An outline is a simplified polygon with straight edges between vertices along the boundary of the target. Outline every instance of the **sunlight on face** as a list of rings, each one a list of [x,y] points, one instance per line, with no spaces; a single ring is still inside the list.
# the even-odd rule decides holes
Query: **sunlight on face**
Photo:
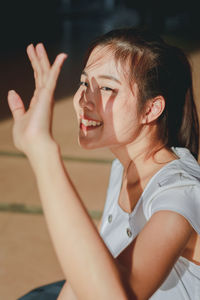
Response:
[[[137,85],[134,83],[132,89],[126,75],[127,65],[123,66],[119,63],[116,63],[113,52],[106,46],[104,47],[96,47],[92,52],[82,73],[80,81],[80,86],[74,97],[74,105],[77,115],[79,126],[79,142],[82,147],[90,149],[105,147],[121,147],[133,142],[136,138],[139,130],[141,126],[137,108]]]

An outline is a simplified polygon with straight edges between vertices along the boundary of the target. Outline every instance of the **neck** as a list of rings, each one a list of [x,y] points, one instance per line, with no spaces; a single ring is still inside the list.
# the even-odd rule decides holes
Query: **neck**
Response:
[[[144,148],[136,147],[132,145],[127,145],[124,147],[112,148],[111,151],[114,155],[120,161],[124,168],[126,170],[131,162],[136,165],[139,161],[145,161],[146,154],[148,150],[144,151]]]
[[[136,166],[139,162],[144,163],[148,160],[152,158],[157,151],[163,147],[162,143],[158,141],[155,137],[155,136],[156,135],[152,136],[152,132],[147,132],[144,134],[142,134],[131,142],[127,144],[123,145],[118,145],[120,146],[110,148],[111,151],[115,156],[121,162],[125,170],[129,165],[131,160]]]
[[[136,169],[141,171],[147,169],[156,167],[161,168],[162,166],[175,159],[177,159],[176,155],[169,149],[165,147],[162,143],[157,140],[152,140],[144,139],[146,140],[135,141],[129,144],[116,147],[110,149],[111,151],[119,160],[123,166],[126,172],[130,164],[136,168]]]

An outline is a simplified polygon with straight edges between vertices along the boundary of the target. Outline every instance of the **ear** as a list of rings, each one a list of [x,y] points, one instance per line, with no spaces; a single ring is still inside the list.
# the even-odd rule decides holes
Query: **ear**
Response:
[[[164,110],[165,106],[165,100],[163,96],[158,96],[148,101],[146,105],[145,111],[142,117],[142,124],[148,124],[156,120],[157,120]]]

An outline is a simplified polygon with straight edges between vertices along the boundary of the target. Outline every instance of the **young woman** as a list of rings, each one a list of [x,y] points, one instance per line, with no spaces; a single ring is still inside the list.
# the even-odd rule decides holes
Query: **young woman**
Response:
[[[27,112],[19,95],[13,91],[9,91],[8,100],[14,119],[13,137],[16,147],[27,155],[35,174],[48,227],[60,262],[67,281],[57,299],[141,299],[166,300],[199,299],[200,291],[200,201],[199,197],[200,187],[200,169],[196,160],[198,153],[198,121],[192,93],[192,81],[189,63],[181,50],[168,45],[159,37],[145,31],[129,28],[112,31],[96,40],[89,49],[81,76],[79,88],[73,99],[79,126],[79,142],[82,147],[89,149],[108,147],[117,158],[113,163],[106,201],[99,234],[88,215],[61,159],[59,148],[51,133],[53,94],[60,69],[67,55],[60,53],[51,67],[44,48],[42,44],[28,46],[27,52],[35,74],[36,89]]]

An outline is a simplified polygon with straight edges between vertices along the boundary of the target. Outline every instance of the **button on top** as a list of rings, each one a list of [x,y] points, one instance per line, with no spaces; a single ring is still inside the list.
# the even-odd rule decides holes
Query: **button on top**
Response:
[[[132,233],[130,229],[131,228],[127,228],[127,231],[126,229],[128,237],[131,237],[132,235]]]
[[[108,217],[108,222],[111,223],[112,221],[112,217],[111,213]]]

